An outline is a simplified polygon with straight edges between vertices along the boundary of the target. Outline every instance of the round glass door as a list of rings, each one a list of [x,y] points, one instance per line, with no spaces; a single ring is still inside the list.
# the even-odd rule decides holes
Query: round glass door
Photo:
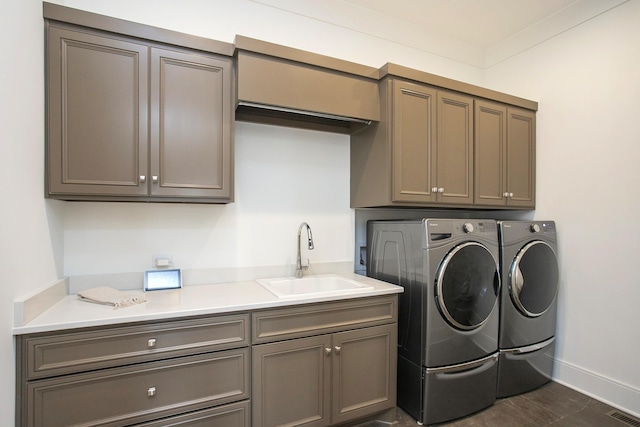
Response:
[[[485,323],[496,305],[500,287],[500,280],[496,260],[486,247],[474,242],[467,242],[452,249],[443,260],[440,265],[436,279],[436,295],[440,311],[448,322],[454,327],[465,330],[475,329]]]
[[[541,315],[549,309],[557,293],[559,272],[556,255],[549,245],[541,241],[533,241],[521,248],[512,263],[509,273],[509,290],[512,301],[521,313],[530,317],[536,317]]]

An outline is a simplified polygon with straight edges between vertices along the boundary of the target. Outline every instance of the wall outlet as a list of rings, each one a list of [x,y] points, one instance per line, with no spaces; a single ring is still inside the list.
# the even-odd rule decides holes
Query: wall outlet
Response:
[[[152,264],[153,268],[169,268],[173,266],[173,258],[171,254],[160,254],[158,255],[153,255],[152,260]]]

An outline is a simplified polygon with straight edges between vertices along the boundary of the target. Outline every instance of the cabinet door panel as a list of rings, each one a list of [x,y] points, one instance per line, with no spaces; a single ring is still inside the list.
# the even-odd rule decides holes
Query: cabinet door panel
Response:
[[[29,382],[27,386],[28,400],[27,427],[41,426],[58,427],[75,425],[90,426],[122,426],[209,407],[216,405],[249,398],[248,349],[239,349],[149,363]]]
[[[393,142],[393,202],[434,202],[436,194],[431,190],[435,184],[435,129],[436,117],[435,113],[436,91],[428,87],[400,81],[393,81],[393,95],[392,118],[393,126],[392,134]]]
[[[508,204],[512,206],[533,207],[535,203],[535,116],[534,112],[512,108],[508,108],[507,169],[507,190],[511,195]]]
[[[389,324],[370,328],[366,328],[334,334],[333,339],[333,399],[332,422],[336,424],[368,415],[394,407],[396,403],[396,378],[397,324]]]
[[[500,206],[505,204],[506,178],[505,162],[507,137],[507,108],[499,104],[476,100],[475,113],[475,204]]]
[[[473,98],[442,91],[438,91],[437,100],[437,173],[436,186],[440,189],[437,198],[439,203],[472,204],[473,198]]]
[[[147,175],[147,121],[148,109],[147,88],[148,84],[147,75],[148,50],[146,46],[132,42],[51,26],[48,33],[48,88],[47,112],[48,190],[50,195],[73,193],[92,195],[117,195],[132,196],[146,194],[147,188],[139,177]]]
[[[34,379],[86,371],[167,358],[244,346],[249,344],[249,322],[248,315],[210,317],[194,320],[183,320],[152,325],[107,328],[98,331],[65,333],[25,338],[25,347],[27,354],[26,374],[28,379]]]
[[[229,61],[197,54],[152,48],[151,99],[152,110],[151,129],[151,175],[158,178],[151,183],[151,195],[200,197],[209,198],[230,198],[231,194],[231,147],[230,142],[231,114],[230,88],[231,70]]]
[[[134,427],[164,427],[169,426],[192,427],[250,427],[250,406],[248,401],[241,402],[195,412],[137,425]]]
[[[254,427],[292,426],[299,425],[318,427],[330,425],[330,404],[331,358],[325,349],[330,349],[331,341],[329,334],[315,337],[253,346],[252,353],[252,391],[253,423]]]

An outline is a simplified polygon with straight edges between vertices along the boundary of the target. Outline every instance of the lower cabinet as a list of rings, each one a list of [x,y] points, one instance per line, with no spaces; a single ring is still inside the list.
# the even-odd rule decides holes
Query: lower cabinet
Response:
[[[284,320],[289,319],[291,325],[281,324],[283,335],[288,335],[301,327],[312,330],[316,320],[321,322],[316,324],[318,332],[326,328],[349,329],[344,331],[256,345],[252,346],[252,418],[254,427],[265,427],[301,425],[316,427],[335,425],[370,416],[394,408],[396,403],[396,370],[397,322],[395,316],[387,317],[389,323],[377,326],[358,328],[358,318],[351,318],[348,322],[332,316],[333,322],[323,323],[323,310],[314,306],[304,322],[300,322],[299,313],[290,309],[282,310],[282,316],[273,311],[273,319]],[[371,301],[370,312],[359,320],[365,324],[372,321],[389,300]],[[339,305],[326,305],[327,314],[339,309]],[[352,308],[364,314],[365,306]],[[254,337],[261,331],[255,331],[256,322],[254,317]]]
[[[133,426],[245,427],[349,425],[370,419],[388,419],[395,415],[396,393],[397,295],[382,296],[293,306],[243,313],[107,326],[21,335],[16,338],[16,427],[104,426],[115,427]]]
[[[202,317],[170,321],[84,329],[19,336],[16,341],[17,381],[16,426],[30,427],[162,425],[213,426],[250,426],[249,398],[250,386],[249,315],[245,314]]]

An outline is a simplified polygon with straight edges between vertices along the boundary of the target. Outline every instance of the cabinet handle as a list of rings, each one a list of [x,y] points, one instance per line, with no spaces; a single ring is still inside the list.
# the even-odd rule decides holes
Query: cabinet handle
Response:
[[[442,193],[444,192],[444,188],[443,187],[439,187],[441,188],[438,188],[438,193]]]
[[[327,348],[324,349],[325,353],[327,356],[331,355],[332,349],[327,347]]]
[[[340,354],[341,348],[340,346],[335,346],[335,350],[336,354]]]
[[[152,182],[154,183],[158,183],[158,176],[154,175],[152,177]]]
[[[155,348],[157,343],[157,340],[153,338],[151,339],[149,339],[147,343],[148,348]]]
[[[146,181],[146,176],[144,175],[140,175],[139,178],[139,182],[141,183],[145,183]]]
[[[154,397],[156,394],[156,387],[150,387],[149,389],[148,387],[147,393],[148,397]]]

